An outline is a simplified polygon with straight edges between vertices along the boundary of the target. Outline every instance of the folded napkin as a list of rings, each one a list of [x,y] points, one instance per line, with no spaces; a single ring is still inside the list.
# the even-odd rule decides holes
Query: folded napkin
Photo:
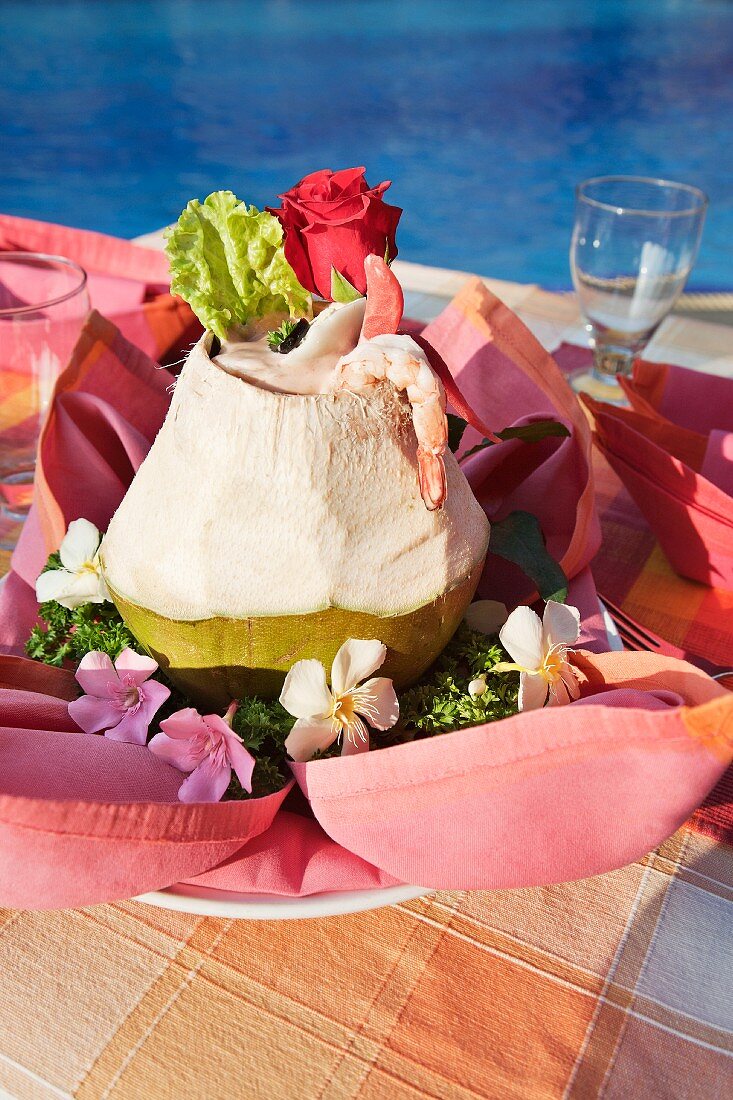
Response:
[[[167,258],[159,251],[138,246],[128,241],[94,232],[0,214],[0,251],[30,251],[62,256],[77,262],[88,273],[88,287],[92,306],[112,319],[125,337],[154,359],[170,363],[180,358],[184,351],[201,334],[201,326],[186,303],[169,294],[170,279]],[[33,288],[28,286],[28,295],[32,298]]]
[[[584,571],[600,546],[600,530],[595,508],[591,455],[592,441],[588,423],[554,360],[510,309],[477,280],[469,280],[448,307],[423,331],[423,336],[443,356],[464,398],[485,422],[498,429],[542,416],[558,418],[572,430],[569,438],[550,438],[529,446],[514,440],[482,451],[462,462],[462,469],[490,520],[500,520],[515,509],[524,509],[538,516],[550,551],[571,578]],[[518,568],[492,554],[490,549],[479,592],[483,597],[500,599],[508,604],[531,600],[534,595]],[[481,441],[480,433],[469,427],[464,435],[458,457]]]
[[[733,498],[733,379],[703,373],[672,365],[638,361],[631,378],[620,381],[633,408],[646,415],[650,421],[673,426],[682,435],[705,441],[698,466],[693,461],[686,463]],[[684,461],[684,455],[676,454]]]
[[[145,748],[72,732],[65,705],[72,687],[68,675],[13,656],[1,659],[0,698],[0,904],[30,907],[81,905],[123,897],[187,880],[244,892],[304,894],[409,881],[433,886],[494,887],[555,881],[607,870],[646,852],[681,824],[722,774],[733,751],[723,736],[730,720],[733,697],[699,671],[679,662],[656,664],[646,655],[585,654],[584,694],[595,697],[583,705],[520,715],[500,723],[343,759],[319,761],[295,769],[313,815],[305,817],[287,789],[263,799],[208,805],[180,805],[174,798],[180,776]],[[60,378],[41,440],[37,495],[0,601],[0,641],[17,654],[35,616],[33,581],[73,518],[87,516],[104,529],[166,413],[171,378],[99,315],[91,315],[70,365]],[[479,284],[470,284],[429,331],[480,418],[497,426],[552,411],[572,426],[573,438],[538,444],[516,475],[502,457],[514,444],[491,448],[464,463],[473,485],[492,517],[522,505],[537,511],[567,572],[593,592],[587,565],[598,544],[589,461],[590,437],[587,423],[551,360],[512,313]],[[487,564],[481,591],[508,599],[533,596],[524,578],[510,573],[499,583],[500,561]],[[621,686],[626,693],[612,705],[602,695]]]
[[[714,587],[733,590],[733,381],[663,364],[637,362],[632,378],[620,380],[633,408],[629,410],[583,398],[594,419],[598,445],[648,521],[673,567],[682,575]]]
[[[505,721],[360,755],[292,766],[317,820],[281,809],[292,783],[276,794],[240,802],[188,805],[174,801],[181,775],[143,747],[71,731],[66,708],[67,684],[50,668],[45,692],[0,687],[0,905],[23,908],[53,908],[86,905],[130,896],[185,880],[235,892],[297,895],[333,890],[372,888],[407,881],[437,888],[493,889],[550,883],[602,873],[638,858],[678,829],[723,774],[733,754],[733,695],[687,663],[648,654],[576,654],[585,696],[579,704],[520,714]],[[0,657],[0,681],[7,679],[6,658]]]
[[[644,412],[655,412],[678,425],[707,435],[713,429],[733,431],[733,379],[714,375],[670,364],[636,360],[631,378],[621,378],[620,382],[633,406]]]

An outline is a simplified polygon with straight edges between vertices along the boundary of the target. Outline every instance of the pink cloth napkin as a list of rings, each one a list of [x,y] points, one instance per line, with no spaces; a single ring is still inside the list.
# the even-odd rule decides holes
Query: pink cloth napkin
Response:
[[[733,432],[733,379],[713,375],[675,365],[638,360],[635,364],[631,379],[622,381],[633,406],[642,410],[651,408],[670,421],[683,427],[706,434],[715,428]]]
[[[496,726],[479,727],[373,753],[291,766],[321,826],[342,845],[402,880],[443,889],[502,889],[564,881],[601,873],[632,861],[675,831],[704,797],[733,754],[733,744],[723,742],[725,728],[733,717],[733,696],[703,674],[683,663],[646,654],[600,654],[588,659],[596,693],[579,705],[518,714]],[[704,746],[698,725],[721,739],[714,752]],[[709,701],[694,709],[689,705],[704,698]]]
[[[444,358],[461,392],[483,421],[498,429],[542,416],[560,419],[573,431],[569,438],[550,438],[530,446],[514,441],[489,448],[466,460],[462,467],[473,490],[491,520],[499,520],[517,508],[534,513],[540,521],[550,552],[563,566],[568,577],[575,577],[586,568],[600,547],[600,531],[594,503],[590,429],[587,420],[555,362],[518,318],[478,280],[467,282],[452,303],[422,333]],[[492,554],[490,549],[479,590],[480,595],[512,604],[534,598],[527,579],[516,567]],[[482,439],[470,426],[464,435],[460,455]]]
[[[128,241],[89,231],[0,214],[0,251],[29,251],[62,256],[77,262],[88,273],[88,288],[92,307],[110,317],[126,338],[155,359],[174,363],[201,333],[201,327],[185,302],[169,294],[170,279],[167,258],[160,251],[139,246]],[[28,297],[33,298],[33,286],[28,286]]]
[[[733,431],[723,431],[715,429],[710,432],[700,472],[704,478],[716,486],[733,499]]]
[[[297,894],[409,881],[425,885],[493,887],[555,881],[608,869],[645,852],[682,822],[723,772],[731,753],[718,734],[729,719],[733,697],[698,671],[677,662],[672,685],[639,654],[586,656],[587,693],[625,685],[643,693],[677,689],[686,706],[659,705],[617,707],[596,701],[590,721],[587,706],[546,711],[352,758],[315,762],[296,769],[316,820],[279,809],[288,792],[245,802],[189,806],[174,801],[180,776],[143,748],[71,732],[64,707],[71,685],[54,670],[39,684],[39,666],[13,658],[0,659],[0,696],[0,904],[33,907],[80,905],[127,896],[183,880],[200,880],[236,891]],[[85,514],[104,529],[166,412],[169,378],[101,318],[92,315],[76,354],[60,381],[42,439],[36,501],[0,602],[5,645],[18,646],[36,613],[31,588],[49,550],[57,547],[69,521]],[[483,289],[469,288],[434,334],[482,417],[500,427],[540,408],[556,408],[579,436],[579,447],[542,446],[517,479],[496,455],[474,462],[475,485],[494,515],[503,507],[490,481],[502,479],[508,500],[537,505],[568,572],[588,586],[587,562],[598,542],[589,484],[587,423],[566,386],[518,319]],[[509,577],[501,596],[520,591],[523,580]],[[554,512],[549,503],[553,492],[572,517]],[[484,592],[495,591],[493,570],[486,570]],[[567,475],[576,495],[555,482]],[[527,487],[534,478],[544,485],[541,494]]]
[[[632,378],[621,380],[632,406],[631,410],[584,399],[595,420],[597,444],[648,521],[676,572],[710,586],[733,590],[733,381],[678,367],[641,361],[636,363]]]

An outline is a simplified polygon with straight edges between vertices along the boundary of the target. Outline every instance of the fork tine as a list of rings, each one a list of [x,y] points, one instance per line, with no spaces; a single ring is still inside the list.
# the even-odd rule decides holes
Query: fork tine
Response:
[[[638,637],[629,634],[619,625],[618,630],[619,637],[623,643],[626,649],[637,651],[649,651],[648,646],[641,641]]]
[[[627,649],[639,650],[645,648],[639,640],[639,639],[627,633],[621,624],[616,624],[619,637]]]
[[[659,647],[661,640],[657,635],[631,618],[616,605],[609,600],[604,596],[601,597],[611,616],[618,625],[622,623],[631,631],[637,634],[641,639],[645,640],[656,648]]]
[[[658,650],[660,646],[657,640],[649,636],[643,631],[630,624],[628,620],[617,617],[614,613],[609,611],[621,637],[632,641],[636,644],[637,648],[651,650]]]
[[[715,664],[708,659],[674,645],[637,622],[623,611],[603,594],[599,592],[599,597],[617,628],[619,636],[629,649],[650,651],[684,660],[712,676],[729,673],[727,669]]]

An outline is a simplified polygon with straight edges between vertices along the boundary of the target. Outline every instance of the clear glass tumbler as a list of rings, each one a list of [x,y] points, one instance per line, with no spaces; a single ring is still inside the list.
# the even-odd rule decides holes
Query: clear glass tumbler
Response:
[[[26,252],[0,252],[0,549],[13,549],[31,504],[37,445],[42,421],[49,404],[56,379],[68,360],[90,306],[86,287],[87,275],[80,266],[66,258]]]
[[[696,259],[708,202],[706,195],[698,188],[665,180],[627,176],[607,176],[586,180],[577,187],[575,218],[570,253],[571,273],[582,311],[590,326],[594,347],[593,369],[590,374],[573,380],[575,389],[590,389],[606,399],[617,399],[621,392],[615,377],[620,374],[630,374],[634,362],[680,295]]]

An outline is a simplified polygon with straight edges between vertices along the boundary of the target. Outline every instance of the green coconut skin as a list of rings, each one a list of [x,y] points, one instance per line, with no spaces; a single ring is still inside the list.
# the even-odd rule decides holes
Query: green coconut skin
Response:
[[[127,627],[177,687],[199,707],[223,711],[232,700],[246,696],[277,697],[287,672],[298,659],[316,658],[329,670],[337,650],[347,638],[378,639],[387,646],[387,656],[379,674],[393,679],[397,691],[410,686],[431,666],[453,636],[476,590],[484,564],[481,559],[463,581],[433,601],[401,616],[384,617],[333,607],[303,615],[256,617],[241,619],[218,617],[192,621],[173,620],[139,605],[116,592],[107,579],[110,594]]]

